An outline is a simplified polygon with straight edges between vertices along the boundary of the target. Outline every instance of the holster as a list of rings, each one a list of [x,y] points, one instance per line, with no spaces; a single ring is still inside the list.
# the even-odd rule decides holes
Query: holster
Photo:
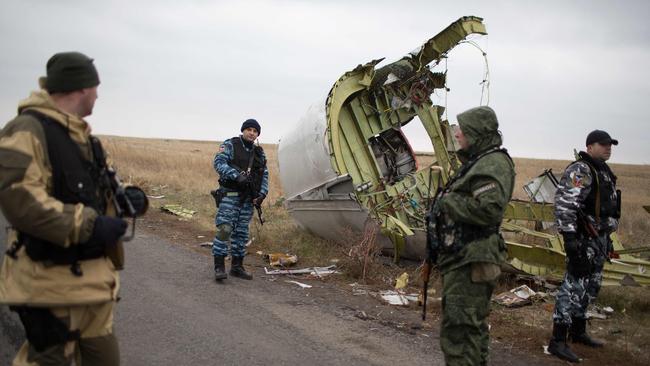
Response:
[[[47,348],[70,341],[78,340],[80,337],[80,330],[70,331],[65,323],[60,319],[54,316],[49,309],[23,306],[10,306],[10,309],[18,314],[25,331],[28,342],[39,352],[44,352]]]
[[[224,195],[223,191],[219,189],[214,189],[216,190],[211,190],[210,193],[213,198],[215,202],[216,207],[218,208],[224,196]]]

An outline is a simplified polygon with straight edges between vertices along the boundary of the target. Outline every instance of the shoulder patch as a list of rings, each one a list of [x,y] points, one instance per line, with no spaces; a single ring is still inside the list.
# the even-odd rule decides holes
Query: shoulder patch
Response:
[[[572,171],[569,176],[569,181],[572,187],[577,188],[583,188],[585,185],[585,177],[581,172],[577,171]]]
[[[472,192],[472,196],[475,197],[476,197],[481,194],[486,192],[497,188],[495,183],[492,182],[481,187],[480,187]]]

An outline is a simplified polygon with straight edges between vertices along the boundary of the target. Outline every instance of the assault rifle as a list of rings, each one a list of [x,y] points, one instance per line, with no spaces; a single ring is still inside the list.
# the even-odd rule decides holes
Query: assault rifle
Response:
[[[422,268],[421,277],[423,282],[422,297],[422,321],[426,320],[426,309],[428,294],[428,286],[432,268],[437,260],[438,250],[439,246],[437,233],[430,233],[431,225],[430,226],[431,220],[436,220],[435,213],[431,212],[431,208],[435,206],[435,202],[438,198],[442,190],[441,179],[442,168],[435,166],[431,166],[429,173],[429,181],[426,214],[426,257]],[[432,176],[434,168],[439,171],[436,193],[434,198],[434,202],[431,202],[430,196],[432,180]]]

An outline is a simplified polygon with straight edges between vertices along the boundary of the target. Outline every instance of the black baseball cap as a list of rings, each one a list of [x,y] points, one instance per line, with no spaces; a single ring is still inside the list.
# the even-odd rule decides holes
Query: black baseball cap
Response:
[[[587,135],[586,142],[586,146],[596,143],[607,144],[618,145],[618,140],[612,139],[610,135],[606,132],[602,130],[594,130]]]

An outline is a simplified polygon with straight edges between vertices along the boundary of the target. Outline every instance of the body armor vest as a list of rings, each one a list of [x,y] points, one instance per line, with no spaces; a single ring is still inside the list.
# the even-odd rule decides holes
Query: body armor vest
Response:
[[[431,243],[426,246],[437,246],[428,250],[449,253],[459,252],[465,244],[499,233],[500,224],[492,226],[480,226],[458,222],[445,222],[438,211],[438,206],[434,203],[430,216],[430,223],[427,229],[428,239]],[[462,165],[460,170],[451,178],[443,190],[436,196],[436,200],[450,191],[454,183],[466,175],[475,164],[482,158],[493,153],[504,153],[512,163],[512,159],[505,148],[494,147],[479,154],[474,158]],[[436,241],[437,245],[432,244]]]
[[[249,174],[251,177],[253,193],[258,194],[261,188],[263,176],[266,165],[266,161],[263,155],[263,149],[259,146],[253,145],[253,149],[251,151],[247,151],[242,141],[241,137],[237,136],[230,139],[233,146],[233,158],[228,164],[239,172],[245,174]],[[225,179],[219,179],[220,186],[231,189],[239,190],[239,188],[235,182]]]
[[[593,217],[599,222],[609,217],[620,218],[620,191],[616,189],[616,184],[617,178],[606,163],[595,161],[591,156],[584,152],[579,152],[580,157],[579,161],[585,162],[591,171],[592,179],[592,184],[591,189],[584,203],[585,207],[584,212]]]
[[[71,204],[81,203],[96,210],[101,215],[106,213],[106,198],[111,186],[106,175],[106,164],[104,152],[98,139],[94,135],[90,137],[93,155],[93,161],[89,161],[84,158],[78,145],[71,139],[66,128],[59,123],[42,114],[32,110],[28,110],[22,113],[35,117],[42,125],[47,144],[47,152],[52,168],[53,192],[52,196],[64,203]],[[19,231],[18,245],[25,245],[28,256],[34,261],[48,262],[59,265],[71,264],[75,273],[74,267],[78,265],[79,260],[98,258],[105,255],[103,247],[99,246],[76,243],[67,248]]]

